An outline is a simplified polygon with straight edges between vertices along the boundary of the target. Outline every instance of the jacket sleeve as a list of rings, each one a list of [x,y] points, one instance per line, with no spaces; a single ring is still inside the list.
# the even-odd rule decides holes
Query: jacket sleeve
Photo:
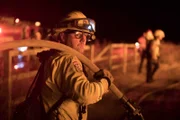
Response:
[[[159,47],[157,43],[157,41],[153,41],[151,45],[151,49],[152,57],[153,60],[158,60],[159,52]]]
[[[62,74],[61,78],[58,79],[62,79],[61,85],[59,85],[60,89],[65,92],[67,96],[80,103],[81,104],[86,104],[86,105],[95,103],[102,99],[102,97],[106,90],[103,89],[106,88],[101,82],[101,81],[94,82],[90,82],[84,74],[82,64],[76,56],[64,56],[63,58],[62,56],[60,63],[58,64],[61,64],[59,68],[57,69],[62,69]]]

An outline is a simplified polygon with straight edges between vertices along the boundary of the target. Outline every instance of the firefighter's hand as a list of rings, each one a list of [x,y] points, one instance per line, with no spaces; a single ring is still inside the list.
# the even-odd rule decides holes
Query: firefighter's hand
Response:
[[[99,71],[95,73],[93,77],[98,80],[102,79],[103,78],[104,78],[108,81],[109,87],[114,80],[114,77],[112,75],[108,70],[104,69],[100,69]]]

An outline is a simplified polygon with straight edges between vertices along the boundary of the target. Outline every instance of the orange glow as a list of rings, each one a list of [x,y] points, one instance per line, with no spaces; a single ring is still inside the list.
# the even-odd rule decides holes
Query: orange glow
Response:
[[[40,26],[41,24],[38,20],[36,23],[35,21],[35,26]]]

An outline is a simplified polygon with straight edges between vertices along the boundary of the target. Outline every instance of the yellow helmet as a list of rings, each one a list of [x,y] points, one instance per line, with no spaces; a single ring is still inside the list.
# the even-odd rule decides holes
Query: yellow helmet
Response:
[[[76,30],[92,34],[92,36],[95,32],[95,21],[91,19],[86,17],[82,12],[78,11],[75,11],[71,12],[64,17],[60,23],[59,28],[56,29],[57,32],[63,32],[67,30]]]
[[[154,33],[154,36],[157,37],[164,38],[165,36],[164,30],[163,32],[161,29],[157,29]]]
[[[74,12],[69,12],[71,13],[67,14],[67,17],[66,15],[62,21],[74,20],[75,19],[87,18],[82,12],[78,11],[72,11]]]
[[[148,29],[144,34],[145,38],[148,40],[153,40],[154,38],[154,36],[152,30]]]

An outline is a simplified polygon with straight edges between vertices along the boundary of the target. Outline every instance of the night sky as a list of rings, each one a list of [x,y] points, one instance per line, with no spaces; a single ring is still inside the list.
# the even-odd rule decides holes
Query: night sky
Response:
[[[96,36],[101,39],[106,38],[112,40],[116,42],[135,42],[137,39],[145,30],[150,29],[154,30],[157,29],[163,29],[166,34],[165,40],[170,40],[174,42],[180,41],[179,35],[180,17],[179,19],[180,13],[180,8],[178,8],[178,3],[173,2],[172,0],[167,2],[163,1],[158,2],[158,0],[154,1],[141,1],[131,2],[136,0],[127,1],[129,0],[124,1],[118,0],[120,1],[110,0],[107,1],[103,0],[71,0],[73,1],[67,0],[45,0],[41,1],[35,0],[28,1],[28,0],[21,1],[21,0],[17,1],[13,0],[1,0],[0,7],[0,15],[19,17],[20,19],[25,20],[37,21],[37,20],[41,21],[43,26],[52,27],[57,23],[62,16],[69,12],[73,10],[79,10],[83,12],[87,17],[95,19],[96,23],[96,30],[97,28]]]

